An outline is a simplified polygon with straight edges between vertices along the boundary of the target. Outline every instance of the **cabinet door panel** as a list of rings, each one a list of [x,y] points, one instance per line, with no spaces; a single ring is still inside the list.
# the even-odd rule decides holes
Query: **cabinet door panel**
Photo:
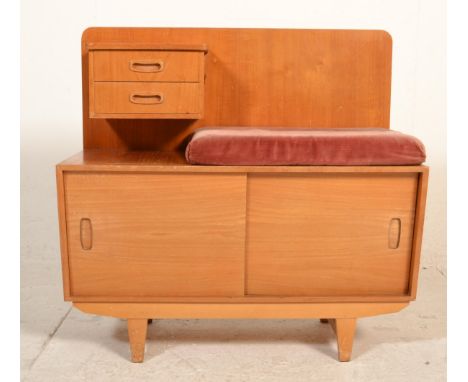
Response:
[[[241,174],[228,175],[129,173],[91,173],[65,173],[65,198],[71,286],[71,296],[151,297],[156,296],[238,296],[243,294],[246,178]]]
[[[295,296],[331,296],[406,295],[408,290],[415,205],[418,174],[349,174],[255,175],[251,174],[248,179],[247,212],[247,295]]]

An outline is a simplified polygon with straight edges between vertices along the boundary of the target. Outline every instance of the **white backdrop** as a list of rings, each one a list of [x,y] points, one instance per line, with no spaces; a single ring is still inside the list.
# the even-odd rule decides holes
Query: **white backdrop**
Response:
[[[334,28],[341,29],[385,29],[393,36],[393,63],[391,128],[416,135],[426,144],[428,163],[431,168],[423,248],[423,266],[434,266],[446,274],[446,172],[445,37],[445,0],[356,0],[260,1],[250,0],[224,1],[86,0],[22,0],[21,48],[21,230],[22,266],[34,266],[35,262],[48,263],[51,274],[51,283],[59,279],[59,242],[56,205],[55,178],[55,164],[82,149],[80,38],[82,31],[89,26],[206,27]],[[28,280],[23,280],[23,287]]]

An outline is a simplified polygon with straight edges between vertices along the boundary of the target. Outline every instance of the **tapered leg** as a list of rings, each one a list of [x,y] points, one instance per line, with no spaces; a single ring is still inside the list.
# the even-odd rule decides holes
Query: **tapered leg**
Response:
[[[350,360],[352,351],[354,337],[356,325],[356,318],[341,318],[337,319],[329,320],[336,334],[337,340],[339,360],[343,362],[346,362]]]
[[[144,358],[145,344],[147,332],[148,319],[128,319],[128,331],[131,353],[131,358],[132,362],[141,363]]]

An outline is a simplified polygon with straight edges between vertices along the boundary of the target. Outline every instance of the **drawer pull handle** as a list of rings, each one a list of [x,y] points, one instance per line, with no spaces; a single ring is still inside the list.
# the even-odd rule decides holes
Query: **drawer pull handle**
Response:
[[[155,61],[156,60],[141,60],[137,61],[130,61],[130,70],[135,72],[150,73],[154,73],[163,71],[164,67],[164,62],[159,60]]]
[[[161,104],[164,100],[164,96],[160,93],[132,93],[130,96],[130,102],[137,104]]]
[[[92,248],[92,227],[91,220],[88,218],[82,218],[80,222],[80,238],[81,246],[83,250],[91,250]]]
[[[388,235],[388,247],[391,249],[396,249],[398,248],[400,243],[401,229],[401,219],[397,218],[394,218],[390,220]]]

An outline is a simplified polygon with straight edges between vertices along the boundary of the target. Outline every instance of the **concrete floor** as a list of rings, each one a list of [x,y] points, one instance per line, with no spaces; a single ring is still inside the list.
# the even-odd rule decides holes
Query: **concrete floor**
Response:
[[[144,364],[130,364],[125,321],[83,314],[62,301],[60,271],[57,261],[49,262],[29,257],[22,263],[21,364],[23,381],[100,381],[346,381],[444,381],[446,377],[446,276],[434,268],[425,268],[421,270],[418,300],[399,313],[359,320],[353,353],[353,360],[349,363],[339,363],[336,359],[336,346],[334,334],[329,326],[314,320],[155,320],[149,327]]]

